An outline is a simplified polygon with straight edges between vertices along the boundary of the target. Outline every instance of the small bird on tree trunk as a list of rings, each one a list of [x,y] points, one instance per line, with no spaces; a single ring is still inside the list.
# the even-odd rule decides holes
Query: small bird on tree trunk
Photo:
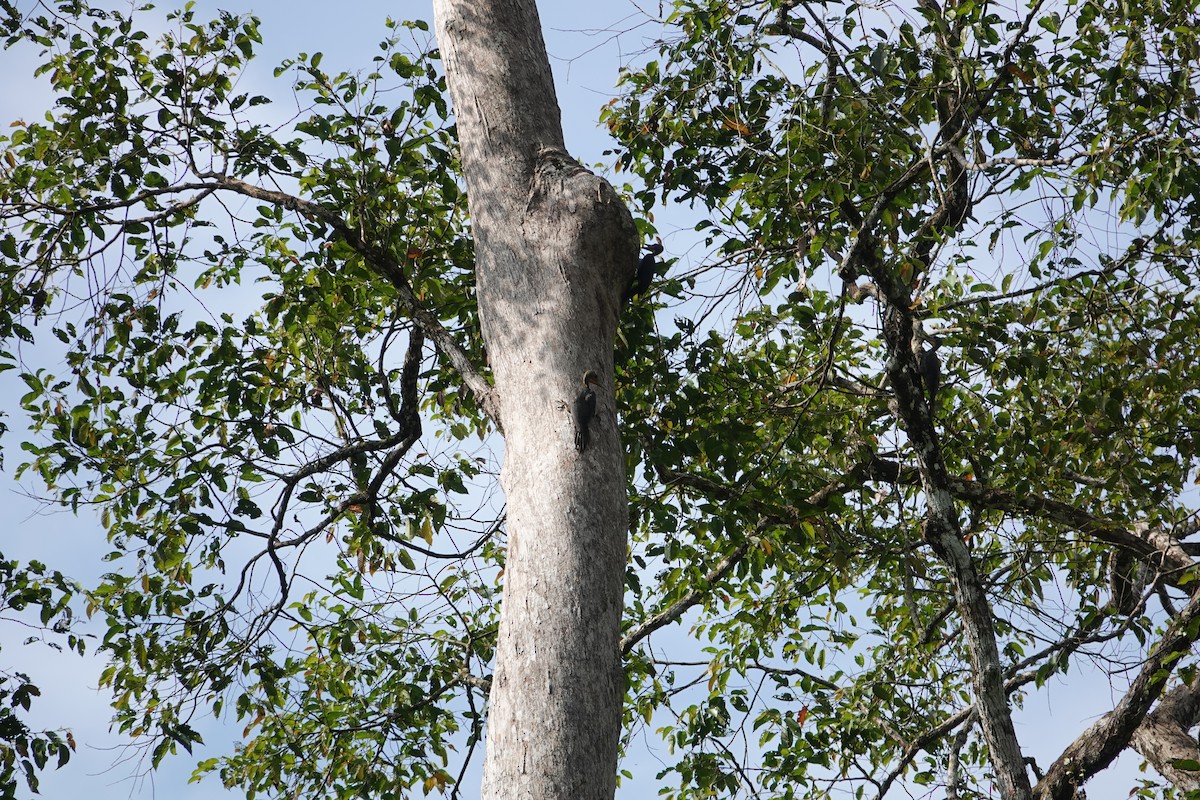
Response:
[[[582,452],[586,449],[590,441],[589,424],[596,414],[597,402],[597,395],[592,386],[600,386],[600,381],[596,372],[589,370],[583,374],[583,386],[573,401],[572,413],[575,429],[575,447],[577,451]]]
[[[656,270],[656,257],[662,253],[664,249],[663,243],[659,240],[645,248],[648,252],[640,259],[634,279],[622,295],[622,304],[627,303],[635,296],[643,295],[648,289],[654,277]]]
[[[922,352],[919,366],[931,410],[935,403],[938,390],[940,385],[941,369],[940,359],[933,347]]]
[[[935,406],[937,393],[940,387],[941,377],[941,360],[937,353],[942,341],[937,337],[926,332],[920,321],[915,323],[913,349],[931,413]]]

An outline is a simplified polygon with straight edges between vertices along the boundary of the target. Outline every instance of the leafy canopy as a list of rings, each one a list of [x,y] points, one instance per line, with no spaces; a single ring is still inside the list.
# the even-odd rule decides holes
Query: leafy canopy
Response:
[[[1080,662],[1097,658],[1114,676],[1140,665],[1188,591],[1186,573],[1155,570],[1150,532],[1191,533],[1199,367],[1195,362],[1197,40],[1194,2],[1145,7],[1095,0],[1043,5],[684,2],[672,4],[656,55],[621,74],[622,95],[603,110],[618,167],[637,176],[630,196],[646,210],[683,206],[708,254],[690,264],[681,258],[624,317],[617,389],[635,512],[627,595],[628,746],[643,737],[667,743],[662,791],[679,798],[758,792],[805,798],[907,782],[987,791],[993,766],[975,724],[972,655],[945,561],[928,541],[930,447],[936,447],[955,518],[990,606],[1005,688],[1016,705]],[[2,143],[0,363],[26,381],[27,464],[56,500],[101,517],[112,569],[89,593],[87,612],[101,620],[118,725],[161,757],[200,742],[192,719],[209,710],[243,722],[245,743],[234,755],[199,765],[252,796],[356,797],[411,789],[451,791],[479,741],[505,551],[490,427],[461,383],[456,356],[482,365],[465,211],[439,60],[424,23],[395,24],[366,73],[324,72],[319,52],[285,61],[274,99],[240,91],[260,36],[258,20],[223,13],[207,23],[189,6],[168,16],[170,32],[153,41],[132,16],[71,3],[26,16],[5,5],[8,43],[37,42],[57,105],[43,121],[21,121]],[[942,389],[915,406],[899,326],[939,345]],[[1191,655],[1170,665],[1188,678]]]

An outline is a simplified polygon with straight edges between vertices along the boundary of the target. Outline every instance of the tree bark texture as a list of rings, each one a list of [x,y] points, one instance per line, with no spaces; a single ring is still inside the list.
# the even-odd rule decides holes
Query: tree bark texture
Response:
[[[885,370],[895,393],[894,413],[903,424],[915,452],[927,509],[923,537],[947,568],[970,657],[973,684],[980,727],[990,751],[1000,797],[1006,800],[1026,800],[1031,797],[1031,787],[1007,698],[991,607],[967,545],[963,540],[956,507],[929,402],[922,392],[922,381],[915,354],[918,343],[910,311],[913,303],[907,289],[897,282],[881,264],[873,260],[872,274],[891,307],[885,311],[884,335],[889,355]]]
[[[1180,761],[1200,761],[1200,745],[1190,732],[1200,721],[1200,679],[1193,679],[1191,683],[1178,685],[1162,697],[1156,707],[1142,721],[1133,734],[1132,743],[1136,751],[1154,766],[1155,770],[1170,781],[1177,789],[1189,791],[1200,790],[1200,772],[1179,768],[1175,764]]]
[[[932,418],[919,390],[920,382],[914,361],[908,361],[905,347],[893,345],[888,370],[897,398],[901,418],[905,421],[909,438],[916,452],[927,505],[924,538],[948,568],[958,611],[961,617],[972,667],[972,679],[981,730],[990,748],[1000,796],[1006,800],[1024,800],[1030,796],[1031,788],[1003,684],[1003,676],[990,604],[961,532],[958,516]],[[905,326],[903,332],[911,341],[911,327]]]
[[[566,155],[553,83],[534,0],[439,0],[434,4],[436,28],[455,112],[476,248],[476,275],[480,320],[494,378],[506,444],[501,480],[506,495],[508,547],[504,591],[489,709],[483,788],[484,798],[613,798],[624,692],[619,642],[628,521],[624,461],[617,432],[613,394],[613,349],[622,288],[628,285],[637,261],[638,238],[630,213],[612,187]],[[570,403],[586,370],[595,370],[602,380],[589,448],[580,453],[574,449]]]
[[[1162,638],[1143,663],[1127,691],[1113,710],[1101,717],[1071,743],[1051,766],[1035,788],[1035,796],[1041,800],[1071,800],[1086,780],[1108,766],[1129,744],[1138,730],[1146,725],[1150,708],[1160,696],[1172,668],[1183,656],[1191,651],[1200,633],[1200,592],[1196,592],[1168,626]],[[1161,712],[1160,722],[1173,713],[1178,714],[1182,723],[1190,712],[1186,696],[1176,695],[1172,704],[1169,694],[1168,699],[1157,711]]]

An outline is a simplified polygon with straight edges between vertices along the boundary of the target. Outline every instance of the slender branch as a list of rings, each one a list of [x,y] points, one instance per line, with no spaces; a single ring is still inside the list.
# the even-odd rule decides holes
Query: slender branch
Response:
[[[756,669],[772,675],[789,676],[798,676],[806,679],[814,684],[833,692],[841,691],[842,687],[807,670],[800,668],[782,668],[765,665],[756,660],[751,666]]]
[[[1092,514],[1068,503],[1049,497],[1025,493],[1019,495],[974,481],[950,477],[949,488],[955,499],[981,507],[1050,521],[1114,546],[1124,548],[1153,563],[1163,574],[1164,579],[1173,585],[1181,585],[1187,572],[1196,564],[1171,533],[1139,524],[1125,524]],[[800,524],[822,508],[834,497],[857,486],[856,480],[871,480],[915,486],[921,484],[918,470],[887,459],[874,457],[856,466],[842,478],[831,482],[807,498],[803,507],[785,504],[774,504],[744,498],[736,488],[705,477],[659,467],[657,476],[664,484],[693,488],[707,495],[725,500],[740,499],[756,512],[778,524],[792,526]]]
[[[967,741],[972,726],[968,724],[962,727],[955,735],[950,747],[946,775],[946,800],[959,800],[958,786],[960,781],[959,772],[960,754]]]
[[[276,476],[286,483],[295,485],[305,478],[326,471],[331,467],[356,455],[386,450],[394,447],[410,435],[407,431],[402,430],[384,439],[352,442],[309,462],[295,471],[285,475]]]
[[[1099,269],[1086,270],[1067,276],[1051,279],[1027,288],[996,294],[983,295],[966,298],[938,306],[939,313],[957,308],[985,303],[993,303],[1030,295],[1058,286],[1063,286],[1084,278],[1101,278],[1109,276],[1131,263],[1134,256],[1143,252],[1166,227],[1165,222],[1153,233],[1141,238],[1140,243],[1134,245],[1118,259]]]
[[[1177,617],[1172,620],[1159,644],[1147,659],[1126,693],[1112,710],[1091,726],[1066,748],[1035,787],[1036,796],[1042,800],[1071,800],[1075,795],[1075,790],[1095,774],[1106,768],[1119,753],[1126,748],[1154,702],[1162,692],[1167,679],[1181,657],[1188,653],[1200,635],[1200,593],[1198,590]]]
[[[377,536],[399,544],[408,549],[412,550],[430,558],[450,560],[459,560],[470,555],[496,534],[505,521],[505,517],[502,515],[466,549],[456,552],[440,552],[417,545],[411,541],[398,537],[386,532],[375,532]]]
[[[1044,167],[1051,166],[1068,166],[1078,161],[1094,157],[1089,153],[1080,153],[1068,157],[1046,158],[1003,157],[990,158],[981,162],[963,161],[962,167],[969,171],[985,171],[998,166]]]
[[[497,427],[502,430],[498,397],[486,378],[475,366],[466,352],[437,318],[419,302],[401,267],[391,256],[375,245],[369,243],[337,213],[321,205],[280,191],[268,190],[233,177],[213,172],[201,172],[198,176],[214,181],[221,188],[307,215],[328,225],[346,241],[379,274],[390,282],[397,292],[401,304],[456,369],[481,409]]]
[[[700,602],[707,593],[707,588],[721,580],[742,560],[751,547],[752,541],[748,536],[742,543],[718,562],[705,576],[705,587],[692,587],[678,600],[666,609],[638,625],[622,638],[620,645],[620,652],[625,655],[641,640],[655,631],[677,620],[688,610]]]
[[[763,516],[756,529],[733,551],[724,557],[706,576],[706,584],[710,586],[724,577],[748,552],[752,542],[752,536],[771,524],[798,525],[810,516],[812,511],[826,506],[844,487],[844,480],[831,482],[805,498],[805,505],[810,511],[806,514],[804,509],[785,505],[775,506],[754,501],[750,504]],[[693,588],[671,606],[635,627],[621,640],[621,653],[627,653],[640,640],[656,630],[675,621],[702,599],[704,591]],[[691,486],[711,495],[728,499],[741,499],[742,493],[710,479],[673,471],[659,467],[658,478],[667,484]]]
[[[743,501],[754,511],[773,524],[795,526],[811,519],[814,513],[824,509],[832,499],[861,480],[861,467],[857,467],[842,477],[831,481],[805,498],[801,506],[781,503],[777,504],[764,502],[745,497],[745,486],[735,487],[704,477],[657,466],[657,477],[662,483],[672,486],[683,486],[696,489],[707,496],[716,497],[726,501]]]
[[[186,192],[197,192],[196,196],[181,203],[165,208],[163,212],[171,212],[189,207],[213,192],[215,188],[210,182],[194,182],[171,185],[166,187],[145,189],[125,199],[116,199],[73,206],[64,206],[43,202],[31,202],[21,205],[26,209],[47,212],[55,216],[68,217],[130,208],[143,204],[148,200],[168,195],[174,195]]]
[[[1154,561],[1166,581],[1179,586],[1186,573],[1195,563],[1169,533],[1140,523],[1125,524],[1094,515],[1068,503],[1049,497],[1025,493],[1016,494],[974,481],[951,478],[948,486],[956,499],[987,508],[1048,520],[1111,545],[1124,548],[1145,559]],[[863,465],[870,479],[917,486],[921,482],[917,471],[894,462],[876,458]]]

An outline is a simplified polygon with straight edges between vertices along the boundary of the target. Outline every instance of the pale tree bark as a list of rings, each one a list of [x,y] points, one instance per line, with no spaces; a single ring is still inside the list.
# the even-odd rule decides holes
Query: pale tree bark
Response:
[[[1178,789],[1189,791],[1200,790],[1200,772],[1179,768],[1176,763],[1182,761],[1200,762],[1200,744],[1190,732],[1200,721],[1200,677],[1186,684],[1180,684],[1164,695],[1156,706],[1142,721],[1133,734],[1132,743],[1135,750]]]
[[[483,786],[484,798],[613,798],[623,696],[619,641],[627,531],[626,483],[613,402],[613,349],[622,288],[629,283],[637,259],[638,239],[630,214],[612,187],[565,154],[558,106],[534,0],[437,0],[434,4],[436,29],[456,118],[475,240],[477,292],[482,331],[495,381],[506,445],[501,480],[506,497],[508,546],[504,592],[490,700]],[[558,405],[573,400],[585,370],[596,370],[602,381],[590,444],[584,452],[574,450],[572,416]]]
[[[927,513],[924,525],[924,539],[947,567],[971,662],[973,685],[980,728],[990,750],[1000,796],[1006,800],[1025,800],[1031,796],[1031,788],[1003,682],[1003,674],[990,605],[969,549],[963,539],[946,469],[928,405],[921,395],[919,374],[909,346],[913,339],[911,318],[897,310],[909,307],[895,302],[897,290],[893,288],[891,317],[895,330],[890,331],[887,371],[896,395],[898,417],[903,420],[917,456],[922,486],[926,496]]]
[[[881,296],[886,304],[883,331],[889,354],[885,369],[895,397],[891,407],[898,421],[902,422],[917,458],[919,479],[926,498],[926,516],[923,526],[924,540],[947,568],[971,663],[971,675],[980,729],[989,748],[1000,797],[1006,800],[1029,800],[1032,789],[1009,706],[990,604],[969,548],[963,539],[950,478],[944,462],[928,396],[923,387],[917,359],[921,341],[911,309],[916,306],[908,287],[900,282],[874,252],[874,239],[863,232],[877,224],[883,200],[863,220],[859,235],[845,257],[840,274],[850,282],[865,270],[875,282],[870,287],[852,286],[850,291]]]

